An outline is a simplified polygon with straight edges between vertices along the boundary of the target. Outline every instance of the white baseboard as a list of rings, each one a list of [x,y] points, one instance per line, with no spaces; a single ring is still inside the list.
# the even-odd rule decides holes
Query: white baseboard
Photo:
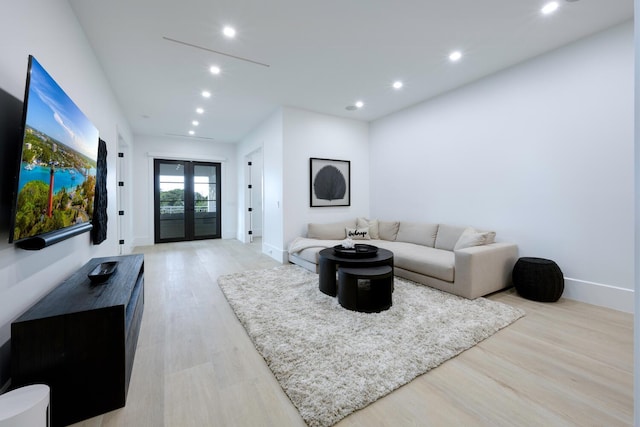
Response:
[[[144,237],[135,237],[133,241],[133,247],[144,246],[149,246],[154,244],[154,242],[152,238]]]
[[[223,230],[222,233],[221,238],[224,239],[236,239],[237,237],[235,230]]]
[[[150,246],[155,244],[154,237],[144,236],[138,236],[133,239],[133,247],[142,246]],[[221,239],[238,239],[234,230],[232,232],[223,230]],[[239,239],[238,240],[243,241]]]
[[[288,262],[288,252],[280,249],[268,244],[263,242],[262,250],[264,254],[269,256],[279,262],[283,263],[283,264]]]
[[[634,291],[629,289],[575,279],[565,277],[565,287],[562,297],[595,305],[601,306],[625,312],[634,313]]]

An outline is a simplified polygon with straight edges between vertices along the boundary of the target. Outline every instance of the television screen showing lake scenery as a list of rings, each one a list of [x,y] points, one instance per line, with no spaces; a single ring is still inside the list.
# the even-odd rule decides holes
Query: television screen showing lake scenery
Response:
[[[49,232],[90,222],[92,218],[96,178],[97,156],[99,136],[96,128],[37,61],[30,55],[24,106],[24,129],[12,229],[10,241],[18,241]]]

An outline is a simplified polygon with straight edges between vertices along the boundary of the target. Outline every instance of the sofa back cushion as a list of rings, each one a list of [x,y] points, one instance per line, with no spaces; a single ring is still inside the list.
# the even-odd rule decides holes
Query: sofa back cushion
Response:
[[[379,238],[383,240],[394,241],[395,242],[399,227],[399,222],[378,221],[378,226]]]
[[[400,223],[396,239],[398,241],[417,244],[433,248],[436,241],[436,236],[438,229],[438,224],[421,223],[411,222],[403,222]],[[455,246],[455,241],[453,243]]]
[[[444,224],[440,224],[438,228],[437,235],[435,242],[435,248],[440,249],[446,250],[453,251],[455,246],[458,241],[460,237],[467,227],[455,226],[448,225]]]
[[[351,221],[346,221],[326,224],[310,223],[308,225],[307,236],[308,238],[328,240],[341,240],[346,238],[346,228],[355,228],[356,226],[355,220]]]

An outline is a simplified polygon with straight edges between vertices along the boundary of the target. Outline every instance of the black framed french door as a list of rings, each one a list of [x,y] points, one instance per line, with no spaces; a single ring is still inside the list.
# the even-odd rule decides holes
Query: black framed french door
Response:
[[[154,159],[154,222],[155,242],[158,243],[204,239],[221,238],[221,164],[217,163],[175,160]]]

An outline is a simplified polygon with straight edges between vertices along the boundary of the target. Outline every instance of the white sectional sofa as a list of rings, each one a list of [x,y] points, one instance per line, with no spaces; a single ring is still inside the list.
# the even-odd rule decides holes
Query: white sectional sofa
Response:
[[[369,220],[364,218],[358,218],[351,221],[327,224],[308,224],[307,236],[294,239],[289,246],[289,261],[314,272],[318,271],[319,251],[342,243],[349,234],[355,243],[365,243],[387,249],[394,253],[394,269],[395,275],[454,294],[471,299],[486,295],[510,286],[512,269],[518,257],[518,247],[513,243],[495,242],[495,232],[485,231],[478,231],[473,228],[439,224]]]

